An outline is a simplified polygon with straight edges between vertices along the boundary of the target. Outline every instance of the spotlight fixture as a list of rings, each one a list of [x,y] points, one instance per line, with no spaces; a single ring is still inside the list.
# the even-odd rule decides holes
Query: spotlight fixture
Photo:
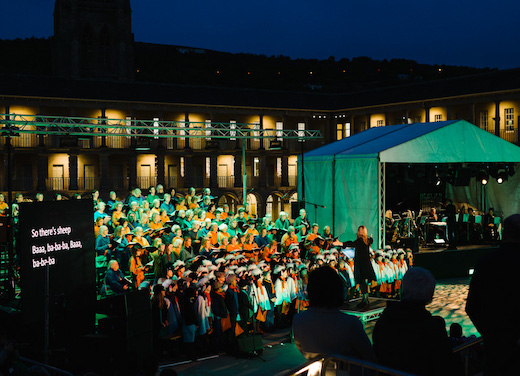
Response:
[[[497,182],[498,184],[502,184],[503,182],[508,180],[508,174],[504,171],[502,171],[498,173],[497,178]]]
[[[436,179],[435,184],[436,186],[440,186],[441,182],[442,182],[439,176],[437,176]]]
[[[484,171],[480,171],[477,176],[477,179],[482,182],[481,183],[482,185],[486,185],[487,184],[489,179],[489,175]]]

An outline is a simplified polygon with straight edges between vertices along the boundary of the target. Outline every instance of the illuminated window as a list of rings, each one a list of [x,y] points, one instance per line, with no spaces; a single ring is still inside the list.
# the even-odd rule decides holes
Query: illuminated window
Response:
[[[258,157],[255,157],[253,161],[253,173],[255,177],[258,177],[260,174],[260,161]]]
[[[273,215],[273,211],[274,203],[273,196],[271,195],[270,194],[266,200],[266,214],[270,214],[271,216]]]
[[[508,132],[514,132],[514,108],[507,108],[504,110],[505,118],[505,131]]]
[[[282,173],[282,159],[281,157],[277,157],[276,174],[276,176],[281,177]]]
[[[253,125],[253,130],[254,128],[253,135],[255,137],[259,137],[260,133],[259,131],[260,129],[260,123],[256,122]],[[261,139],[257,138],[254,138],[255,141],[259,141]]]
[[[281,141],[283,139],[281,138],[283,135],[283,122],[276,122],[276,128],[277,132],[276,133],[277,141]]]
[[[180,129],[181,127],[180,134],[181,136],[185,136],[186,135],[186,131],[184,130],[185,126],[185,122],[182,122],[182,120],[179,124]]]
[[[180,173],[181,177],[184,177],[185,175],[185,161],[184,157],[180,157]]]
[[[206,127],[205,135],[207,136],[211,136],[211,130],[207,130],[210,128],[211,128],[211,120],[205,120],[205,129]],[[206,137],[207,142],[208,141],[212,139],[210,137]]]
[[[230,131],[231,138],[230,139],[231,141],[235,141],[237,139],[232,136],[236,136],[236,132],[237,133],[234,129],[236,129],[236,121],[231,119],[230,124],[231,133]]]
[[[304,137],[305,135],[305,123],[301,122],[299,123],[298,124],[298,137]],[[305,140],[301,139],[298,139],[299,142],[303,142]]]
[[[377,120],[376,125],[376,127],[380,127],[384,126],[384,120]]]
[[[210,157],[206,157],[206,177],[208,177],[209,178],[211,174],[211,159]]]
[[[434,118],[435,123],[436,122],[439,122],[443,120],[442,118],[442,114],[436,114]]]
[[[343,124],[339,123],[337,125],[337,140],[339,140],[343,138],[344,137],[343,134]]]
[[[159,133],[159,118],[153,118],[153,126],[154,128],[153,133],[154,135],[158,135]],[[154,139],[158,139],[160,137],[155,136]]]
[[[351,135],[351,124],[352,123],[348,122],[346,124],[345,122],[345,127],[344,132],[345,132],[344,136],[346,137],[350,137]]]
[[[480,111],[480,128],[486,130],[487,132],[489,126],[488,119],[489,119],[488,110],[482,110],[484,111]]]
[[[131,116],[127,116],[125,121],[125,125],[126,127],[130,127],[132,124],[131,119],[132,121],[132,117]],[[126,132],[129,136],[132,133],[130,128],[126,128]],[[127,135],[127,139],[129,139],[132,137],[128,136]]]

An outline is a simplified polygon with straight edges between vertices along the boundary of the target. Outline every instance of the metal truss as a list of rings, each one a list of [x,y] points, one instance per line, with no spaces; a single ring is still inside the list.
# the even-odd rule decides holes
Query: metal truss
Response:
[[[96,118],[31,115],[7,114],[0,114],[0,135],[14,135],[23,133],[47,135],[84,136],[113,136],[163,138],[201,138],[224,139],[291,139],[308,140],[322,138],[320,130],[259,129],[259,124],[245,123],[200,122],[148,120]]]
[[[380,234],[379,247],[384,250],[385,244],[385,211],[386,203],[385,188],[386,184],[385,179],[385,170],[386,164],[383,162],[379,162],[379,222],[379,230]]]

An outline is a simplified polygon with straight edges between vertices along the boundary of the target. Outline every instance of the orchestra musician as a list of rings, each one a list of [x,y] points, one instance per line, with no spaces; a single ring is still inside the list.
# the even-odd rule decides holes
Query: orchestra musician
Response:
[[[491,241],[499,240],[498,239],[498,232],[497,227],[494,223],[494,208],[490,207],[487,214],[483,216],[482,224],[483,228],[483,232],[484,240]]]

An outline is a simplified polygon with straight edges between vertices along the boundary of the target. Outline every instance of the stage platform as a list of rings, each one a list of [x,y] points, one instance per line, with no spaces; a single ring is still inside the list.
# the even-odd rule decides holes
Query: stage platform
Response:
[[[364,325],[370,321],[377,320],[383,311],[386,307],[386,302],[393,299],[375,298],[370,297],[368,305],[362,308],[358,308],[357,306],[360,302],[361,298],[354,299],[348,302],[345,302],[343,306],[339,309],[343,312],[357,317],[361,320]]]
[[[470,276],[479,258],[497,249],[498,245],[467,245],[457,247],[457,249],[448,249],[444,247],[438,248],[420,248],[419,252],[414,254],[414,265],[426,268],[432,272],[436,279],[455,278],[466,277]]]

